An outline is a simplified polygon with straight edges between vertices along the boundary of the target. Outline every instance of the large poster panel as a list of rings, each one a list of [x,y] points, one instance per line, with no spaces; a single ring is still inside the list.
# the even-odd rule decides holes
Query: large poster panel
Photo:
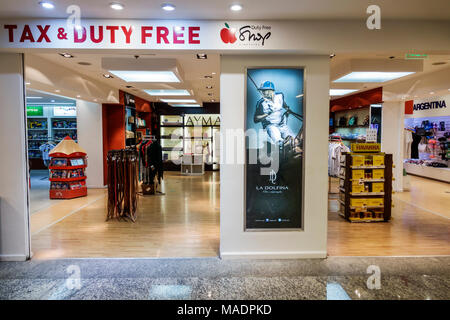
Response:
[[[303,151],[304,113],[304,70],[300,68],[253,68],[247,69],[246,108],[246,209],[245,226],[246,230],[265,229],[303,229],[302,220],[303,193],[302,186],[302,173],[304,150]]]

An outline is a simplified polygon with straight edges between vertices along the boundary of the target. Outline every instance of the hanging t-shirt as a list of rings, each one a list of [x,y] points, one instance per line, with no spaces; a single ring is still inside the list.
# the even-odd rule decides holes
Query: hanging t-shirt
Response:
[[[51,143],[45,143],[39,147],[39,149],[42,153],[42,158],[45,162],[46,161],[50,160],[49,154],[51,150],[55,147],[55,145]]]

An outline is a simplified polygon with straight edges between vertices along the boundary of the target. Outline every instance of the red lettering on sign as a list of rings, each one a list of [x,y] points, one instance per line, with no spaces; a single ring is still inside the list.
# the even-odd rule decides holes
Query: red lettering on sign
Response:
[[[201,27],[190,27],[188,28],[189,38],[189,44],[200,44],[199,34],[200,28]],[[195,39],[196,38],[198,39]]]
[[[14,29],[17,29],[17,25],[4,25],[4,28],[7,29],[8,29],[9,38],[9,42],[14,42]]]
[[[35,42],[33,35],[29,26],[27,25],[25,25],[20,39],[20,42],[25,42],[23,41],[27,40],[31,42]]]
[[[79,32],[78,28],[74,28],[74,42],[76,43],[80,43],[85,42],[87,37],[86,33],[86,29],[85,27],[81,27],[82,29],[82,34],[80,39]]]
[[[161,39],[163,39],[165,44],[168,44],[169,42],[167,38],[169,32],[168,28],[164,27],[157,27],[157,43],[159,44],[161,43]]]
[[[95,28],[94,26],[90,26],[90,37],[92,42],[96,43],[100,43],[103,39],[103,26],[99,26],[98,28],[99,30],[99,34],[98,38],[95,38]]]
[[[184,39],[179,39],[179,38],[184,36],[183,32],[177,32],[177,27],[174,27],[173,34],[173,43],[176,44],[183,44],[185,43]],[[184,31],[185,28],[184,27],[180,27],[179,30]]]
[[[110,31],[110,39],[111,43],[115,43],[115,31],[119,29],[119,27],[117,26],[106,26],[105,28]]]
[[[146,44],[146,38],[152,36],[151,32],[148,32],[154,29],[150,26],[142,26],[141,31],[141,40],[142,44]]]
[[[46,25],[44,28],[40,25],[37,25],[37,27],[41,34],[38,39],[37,42],[41,42],[45,39],[46,42],[51,42],[48,36],[47,37],[47,33],[50,27],[50,25]]]
[[[131,40],[131,36],[133,29],[133,28],[131,25],[128,30],[127,30],[125,26],[121,26],[121,30],[122,29],[124,34],[126,38],[126,43],[129,44]]]

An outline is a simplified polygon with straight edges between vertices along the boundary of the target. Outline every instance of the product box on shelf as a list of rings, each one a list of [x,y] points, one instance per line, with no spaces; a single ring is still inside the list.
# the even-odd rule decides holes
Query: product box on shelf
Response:
[[[373,155],[373,166],[384,166],[385,164],[384,158],[385,159],[384,155]]]
[[[364,170],[352,170],[352,179],[364,179]]]
[[[353,207],[360,207],[367,206],[367,204],[369,199],[359,198],[351,198],[350,201],[350,206]]]
[[[372,186],[372,192],[378,192],[376,193],[383,192],[384,192],[384,183],[373,183]]]
[[[372,178],[375,179],[384,179],[384,171],[385,173],[384,169],[373,169],[372,174]]]
[[[364,166],[364,161],[365,157],[360,155],[352,155],[352,165],[357,167],[360,166]]]
[[[365,189],[364,186],[364,184],[361,185],[359,184],[355,185],[352,185],[352,193],[363,193]]]
[[[379,207],[384,206],[384,198],[371,198],[366,200],[370,200],[367,202],[367,206],[375,207]]]

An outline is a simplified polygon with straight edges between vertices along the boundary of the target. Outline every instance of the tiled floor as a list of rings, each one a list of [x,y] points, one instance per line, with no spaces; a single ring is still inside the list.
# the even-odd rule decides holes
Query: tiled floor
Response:
[[[0,299],[177,299],[340,299],[450,299],[450,257],[408,258],[385,257],[381,258],[330,257],[324,260],[221,260],[217,258],[177,259],[78,259],[52,260],[34,260],[26,262],[8,262],[0,263]]]

